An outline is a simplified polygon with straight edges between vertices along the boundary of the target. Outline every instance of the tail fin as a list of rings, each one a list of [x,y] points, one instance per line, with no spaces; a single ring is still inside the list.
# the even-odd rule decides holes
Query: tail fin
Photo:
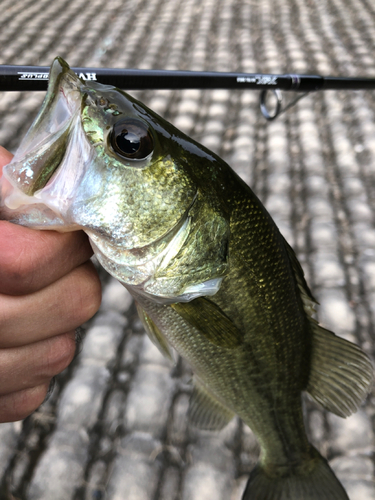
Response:
[[[276,477],[274,473],[272,477],[267,475],[261,464],[257,465],[250,475],[242,500],[349,500],[347,494],[324,458],[316,451],[316,457],[312,458],[311,461],[304,470],[300,467],[298,473],[292,470],[287,474],[283,473]]]

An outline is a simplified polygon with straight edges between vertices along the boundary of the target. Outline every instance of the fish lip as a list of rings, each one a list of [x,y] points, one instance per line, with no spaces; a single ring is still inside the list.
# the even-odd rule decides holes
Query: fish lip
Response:
[[[80,98],[82,89],[86,86],[71,69],[69,65],[60,57],[56,57],[51,66],[49,74],[49,82],[47,92],[38,117],[43,118],[45,112],[49,113],[51,105],[53,105],[56,98],[61,95],[65,98],[69,109],[72,111],[73,103],[71,92],[78,91],[79,97]],[[38,118],[33,124],[37,125]]]
[[[62,58],[56,57],[50,68],[48,89],[40,110],[26,135],[22,141],[13,159],[3,170],[4,177],[13,187],[14,191],[19,193],[19,205],[23,201],[30,203],[27,199],[43,189],[61,165],[69,135],[70,129],[74,127],[75,120],[81,108],[82,90],[85,86]],[[33,158],[40,159],[36,163]]]
[[[70,68],[66,61],[60,57],[56,57],[51,66],[49,74],[49,83],[47,93],[40,112],[33,125],[35,127],[47,119],[51,109],[58,113],[58,108],[62,106],[67,113],[66,119],[61,122],[53,136],[55,142],[59,141],[66,151],[66,146],[70,132],[74,125],[75,118],[81,107],[81,101],[82,89],[85,85],[81,82],[77,76]],[[42,191],[50,182],[61,165],[65,154],[61,154],[58,162],[44,183],[34,187],[32,194]]]
[[[52,134],[63,127],[65,123],[73,117],[81,106],[81,100],[82,90],[86,86],[70,68],[68,64],[60,57],[56,57],[51,66],[49,74],[49,80],[47,92],[39,112],[30,128],[30,133],[47,125],[48,129],[48,134]],[[52,124],[48,123],[49,117],[57,114]]]

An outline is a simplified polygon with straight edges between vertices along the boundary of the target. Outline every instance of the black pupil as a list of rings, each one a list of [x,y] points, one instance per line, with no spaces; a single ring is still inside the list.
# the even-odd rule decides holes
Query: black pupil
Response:
[[[141,142],[140,138],[135,134],[126,130],[125,130],[116,137],[116,141],[117,145],[122,152],[130,155],[134,155],[140,148]]]
[[[120,156],[126,159],[133,160],[142,160],[148,157],[153,152],[153,139],[146,124],[139,120],[130,118],[119,120],[114,126],[110,138],[113,150]]]

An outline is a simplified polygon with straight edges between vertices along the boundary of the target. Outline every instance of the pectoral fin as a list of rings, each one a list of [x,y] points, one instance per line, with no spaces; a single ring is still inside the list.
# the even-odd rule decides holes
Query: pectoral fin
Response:
[[[348,341],[321,327],[311,318],[311,324],[313,331],[313,339],[311,365],[309,380],[306,391],[325,408],[339,416],[346,417],[355,412],[369,391],[373,377],[373,366],[366,354],[357,346]]]
[[[190,302],[170,304],[172,308],[187,321],[201,332],[209,341],[218,346],[230,349],[237,347],[242,343],[243,335],[239,329],[234,324],[217,305],[204,297],[200,297]]]
[[[167,340],[155,323],[139,304],[136,302],[137,311],[139,315],[141,321],[150,339],[163,355],[169,359],[174,362],[175,360],[173,351]]]
[[[226,426],[234,416],[233,412],[225,407],[213,396],[196,380],[195,380],[193,392],[190,401],[188,416],[191,424],[203,430],[219,430]]]

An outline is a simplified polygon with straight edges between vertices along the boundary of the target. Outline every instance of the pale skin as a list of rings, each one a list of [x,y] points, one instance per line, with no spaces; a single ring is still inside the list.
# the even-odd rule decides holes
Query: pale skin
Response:
[[[75,329],[93,316],[99,307],[101,299],[101,285],[96,271],[90,260],[92,251],[86,235],[80,231],[69,233],[58,233],[54,231],[36,231],[0,220],[0,423],[21,420],[38,408],[45,399],[51,379],[67,367],[73,359],[76,347],[75,338]],[[0,176],[3,166],[11,161],[12,155],[0,146]]]

